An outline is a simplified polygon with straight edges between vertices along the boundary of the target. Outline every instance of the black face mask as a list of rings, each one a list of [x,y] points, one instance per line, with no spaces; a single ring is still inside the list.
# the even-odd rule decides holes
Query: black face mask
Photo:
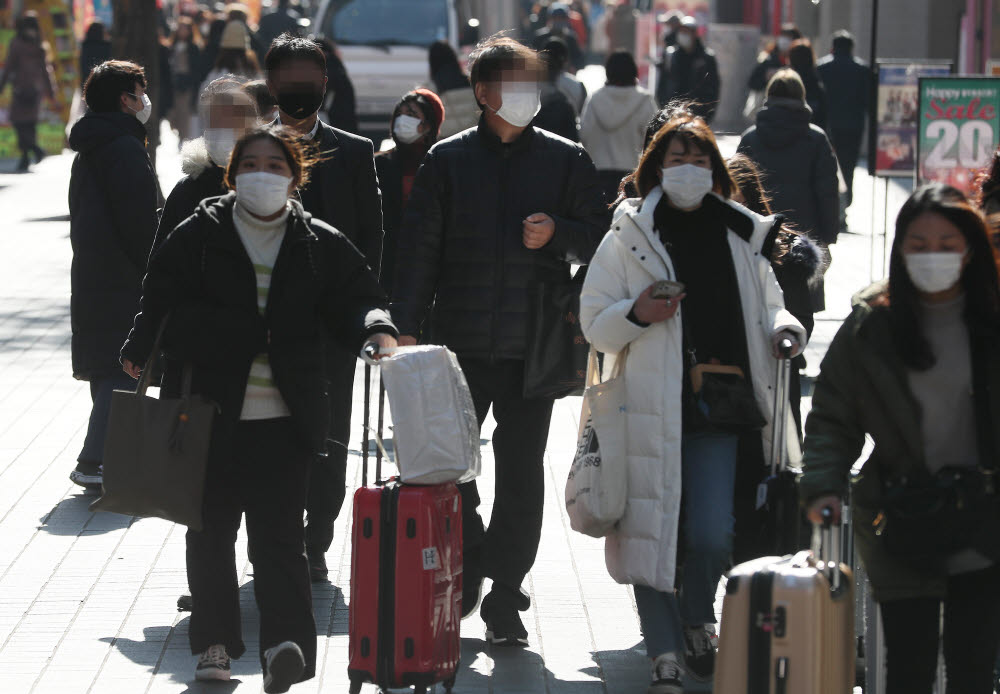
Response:
[[[295,88],[280,91],[277,96],[277,102],[281,111],[298,120],[305,119],[318,111],[323,102],[324,94],[323,89],[305,88]]]

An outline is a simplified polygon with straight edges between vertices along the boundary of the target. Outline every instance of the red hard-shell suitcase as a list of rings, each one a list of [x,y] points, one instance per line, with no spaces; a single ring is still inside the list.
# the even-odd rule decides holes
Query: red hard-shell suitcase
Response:
[[[417,694],[440,681],[450,692],[459,666],[462,586],[461,500],[455,483],[430,486],[401,485],[397,480],[380,483],[381,452],[377,454],[375,486],[360,487],[354,495],[351,589],[349,612],[349,673],[352,694],[357,694],[366,681],[384,688],[414,686]],[[370,408],[366,390],[363,482],[367,477],[367,430]],[[382,402],[380,398],[379,419],[381,430]]]

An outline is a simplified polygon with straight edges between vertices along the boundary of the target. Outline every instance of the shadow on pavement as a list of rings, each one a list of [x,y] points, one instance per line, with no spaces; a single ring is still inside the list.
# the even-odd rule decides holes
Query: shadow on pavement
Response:
[[[45,515],[39,518],[39,530],[56,536],[74,536],[82,534],[100,534],[130,527],[136,519],[130,516],[104,512],[91,512],[88,506],[99,498],[99,494],[96,490],[92,491],[80,488],[79,492],[60,501]]]

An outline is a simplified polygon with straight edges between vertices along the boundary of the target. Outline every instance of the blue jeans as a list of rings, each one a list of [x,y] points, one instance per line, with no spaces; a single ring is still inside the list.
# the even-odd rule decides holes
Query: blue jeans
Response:
[[[113,376],[94,379],[90,381],[90,389],[93,403],[86,436],[82,450],[78,457],[78,462],[96,463],[100,465],[103,461],[103,453],[110,411],[112,394],[113,390],[124,390],[135,391],[138,382],[125,373],[121,372]]]
[[[680,598],[647,586],[635,585],[634,592],[648,656],[654,658],[664,653],[684,651],[684,643],[681,626],[695,626],[716,622],[714,604],[717,587],[730,559],[734,527],[733,498],[739,436],[719,433],[685,434],[682,443],[682,496],[684,559],[680,584]]]

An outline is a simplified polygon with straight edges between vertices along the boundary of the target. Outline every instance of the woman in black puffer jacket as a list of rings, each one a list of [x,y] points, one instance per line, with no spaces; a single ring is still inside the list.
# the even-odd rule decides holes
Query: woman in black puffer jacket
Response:
[[[812,114],[805,100],[805,86],[794,70],[784,69],[775,74],[768,86],[765,107],[757,114],[757,124],[743,134],[738,151],[751,159],[760,169],[763,186],[773,197],[771,206],[776,213],[783,215],[792,226],[823,246],[836,243],[838,231],[839,207],[837,161],[831,145],[823,130],[810,122]],[[818,311],[826,309],[821,280],[813,287],[813,310]]]

